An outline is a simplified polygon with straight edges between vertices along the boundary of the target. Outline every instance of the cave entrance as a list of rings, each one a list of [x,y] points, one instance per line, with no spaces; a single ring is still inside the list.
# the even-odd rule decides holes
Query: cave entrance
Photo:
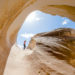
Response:
[[[24,40],[27,40],[26,44],[28,47],[29,42],[31,38],[32,37],[36,34],[38,33],[51,31],[58,28],[75,28],[75,22],[74,22],[69,19],[65,17],[63,17],[56,15],[55,16],[42,12],[38,10],[31,12],[27,17],[24,22],[18,33],[17,40],[17,42],[18,46],[23,47]]]

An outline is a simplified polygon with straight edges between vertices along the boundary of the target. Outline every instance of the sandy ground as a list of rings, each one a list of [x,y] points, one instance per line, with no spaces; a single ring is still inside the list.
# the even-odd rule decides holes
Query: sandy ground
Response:
[[[4,75],[75,75],[75,68],[74,68],[68,64],[64,61],[57,59],[53,56],[46,54],[43,50],[39,51],[41,50],[37,50],[38,49],[40,48],[36,48],[36,51],[34,50],[26,49],[24,50],[20,48],[16,45],[14,45],[11,50],[8,58],[4,73]]]
[[[29,62],[25,61],[26,60],[26,56],[33,54],[32,53],[32,51],[27,49],[24,50],[16,46],[12,48],[9,56],[8,59],[6,66],[6,68],[4,74],[5,75],[27,75],[26,72],[27,74],[26,68],[28,71],[28,68],[31,69],[30,64]],[[25,60],[24,61],[24,59],[25,59]]]

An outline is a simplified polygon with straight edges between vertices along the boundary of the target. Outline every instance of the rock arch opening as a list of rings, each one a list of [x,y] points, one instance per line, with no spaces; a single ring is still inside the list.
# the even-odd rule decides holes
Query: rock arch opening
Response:
[[[55,14],[62,16],[67,17],[74,21],[75,21],[75,1],[73,0],[18,0],[14,1],[16,0],[12,0],[4,1],[6,0],[1,0],[0,3],[0,12],[1,10],[0,15],[0,53],[1,51],[0,58],[0,75],[3,75],[4,70],[8,55],[9,55],[10,49],[11,47],[15,42],[17,35],[18,31],[27,15],[31,12],[35,10],[39,10],[50,14],[57,15]]]
[[[37,34],[40,33],[45,32],[49,32],[56,29],[61,28],[71,28],[75,29],[74,25],[75,27],[75,22],[74,22],[71,20],[65,17],[63,17],[56,15],[55,16],[53,15],[48,14],[38,10],[34,10],[36,11],[31,12],[27,17],[23,23],[22,26],[19,31],[17,37],[17,41],[16,41],[18,46],[22,48],[23,48],[23,46],[24,40],[28,40],[26,42],[27,47],[29,43],[30,40],[32,39],[30,38]]]

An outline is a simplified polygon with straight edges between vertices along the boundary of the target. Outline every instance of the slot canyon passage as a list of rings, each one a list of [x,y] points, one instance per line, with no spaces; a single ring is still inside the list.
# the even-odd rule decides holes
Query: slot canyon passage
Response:
[[[67,29],[69,28],[63,29],[58,29],[52,32],[41,33],[34,36],[30,42],[30,43],[26,51],[20,51],[19,53],[20,48],[18,48],[16,44],[13,43],[15,43],[18,31],[20,28],[23,22],[29,13],[30,13],[35,10],[39,10],[46,13],[54,15],[60,15],[58,16],[66,17],[72,20],[73,21],[75,21],[75,1],[73,0],[0,0],[0,75],[35,75],[75,75],[75,30],[73,29]],[[20,55],[23,54],[22,56]],[[7,60],[7,65],[6,63]],[[13,44],[13,48],[12,46]],[[8,61],[7,59],[8,57]],[[18,58],[20,59],[17,59]]]

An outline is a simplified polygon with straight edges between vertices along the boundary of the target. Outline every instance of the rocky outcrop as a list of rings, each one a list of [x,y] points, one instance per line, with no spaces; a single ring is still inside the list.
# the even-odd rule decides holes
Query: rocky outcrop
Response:
[[[56,29],[55,31],[43,33],[38,34],[34,36],[30,42],[31,42],[28,47],[28,48],[33,49],[37,46],[41,49],[45,50],[46,52],[50,53],[54,56],[58,58],[58,59],[65,60],[70,64],[74,66],[75,66],[75,30],[68,28],[63,28],[65,29],[61,28],[60,29]],[[35,44],[33,44],[34,42],[35,40]]]
[[[11,47],[14,43],[16,39],[18,31],[20,28],[25,19],[28,15],[30,13],[33,11],[38,10],[42,11],[49,14],[55,15],[59,15],[65,17],[67,17],[72,20],[75,21],[75,1],[73,0],[0,0],[0,68],[1,66],[0,71],[0,75],[2,75],[4,68],[5,64],[5,60],[6,61],[9,54],[10,49]]]
[[[62,29],[62,28],[58,29],[57,29],[51,32],[47,32],[38,34],[34,36],[30,42],[30,43],[27,49],[23,50],[21,49],[16,45],[13,46],[10,53],[6,66],[5,70],[4,75],[75,75],[75,30],[67,28]]]

